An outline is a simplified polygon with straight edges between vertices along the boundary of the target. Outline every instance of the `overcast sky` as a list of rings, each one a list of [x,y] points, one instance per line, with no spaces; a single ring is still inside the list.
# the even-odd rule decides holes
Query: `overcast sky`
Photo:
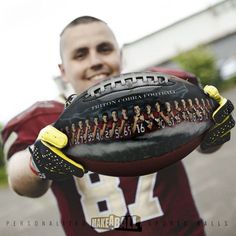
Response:
[[[140,0],[136,1],[132,0],[122,0],[118,1],[106,0],[32,0],[9,0],[0,2],[0,27],[1,31],[0,44],[1,85],[0,94],[0,105],[1,109],[0,118],[0,122],[6,122],[11,118],[38,100],[52,99],[58,94],[57,89],[52,79],[55,76],[60,74],[57,65],[60,61],[59,56],[59,35],[64,26],[76,17],[83,15],[91,15],[102,19],[108,23],[113,30],[118,39],[120,45],[131,42],[166,26],[176,21],[208,7],[221,0]]]

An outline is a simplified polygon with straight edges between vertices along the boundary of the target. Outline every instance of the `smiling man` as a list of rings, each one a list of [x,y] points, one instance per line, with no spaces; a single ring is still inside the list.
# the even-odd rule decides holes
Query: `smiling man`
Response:
[[[126,230],[122,227],[122,231],[116,230],[112,224],[107,228],[91,227],[92,219],[104,218],[108,219],[114,215],[120,219],[140,219],[142,231],[137,235],[156,235],[181,236],[186,235],[197,236],[204,235],[203,225],[199,223],[199,216],[193,199],[185,170],[181,161],[159,172],[144,176],[130,177],[112,177],[90,172],[86,173],[82,165],[71,160],[60,152],[60,146],[45,145],[40,139],[41,135],[37,140],[39,131],[43,132],[64,138],[65,135],[60,133],[48,125],[56,121],[64,108],[64,104],[58,101],[47,101],[37,103],[17,117],[13,118],[5,127],[2,134],[8,162],[8,172],[10,185],[18,194],[29,197],[41,197],[50,187],[56,197],[66,235],[73,236],[84,235],[88,236],[100,234],[117,236],[118,235],[134,235],[131,231]],[[106,23],[94,17],[84,16],[76,19],[67,25],[61,34],[60,46],[61,62],[59,66],[63,80],[71,84],[76,92],[78,94],[108,77],[117,75],[121,73],[121,55],[116,38]],[[93,138],[99,133],[99,121],[102,117],[94,117]],[[42,149],[37,152],[36,145],[41,144]],[[68,168],[73,168],[74,174],[68,173]],[[41,160],[47,163],[43,166],[39,164]],[[121,220],[117,227],[124,225]],[[61,165],[54,161],[56,157]],[[140,115],[140,107],[136,114]],[[40,153],[46,150],[47,154]],[[29,147],[33,150],[30,154]]]

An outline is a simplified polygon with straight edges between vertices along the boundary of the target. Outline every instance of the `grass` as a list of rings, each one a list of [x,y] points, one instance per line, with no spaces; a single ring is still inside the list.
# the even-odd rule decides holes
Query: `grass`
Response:
[[[7,180],[6,168],[3,166],[1,166],[0,169],[0,187],[4,187],[7,186],[8,183]]]

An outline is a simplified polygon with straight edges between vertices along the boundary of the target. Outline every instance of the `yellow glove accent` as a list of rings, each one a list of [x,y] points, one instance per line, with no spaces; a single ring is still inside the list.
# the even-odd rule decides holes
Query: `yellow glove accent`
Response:
[[[221,105],[222,105],[222,103],[225,98],[223,98],[220,94],[218,90],[215,86],[210,85],[206,85],[203,90],[204,90],[205,93],[209,95],[209,96],[215,100]]]
[[[44,141],[60,149],[66,146],[68,142],[68,138],[65,134],[54,127],[50,125],[47,126],[41,130],[38,136],[38,140],[39,139],[42,141]]]
[[[214,111],[212,115],[213,119],[214,119],[215,114],[218,112],[227,101],[227,99],[221,96],[218,90],[215,86],[210,85],[206,85],[203,90],[207,94],[217,102],[219,103],[219,107]]]

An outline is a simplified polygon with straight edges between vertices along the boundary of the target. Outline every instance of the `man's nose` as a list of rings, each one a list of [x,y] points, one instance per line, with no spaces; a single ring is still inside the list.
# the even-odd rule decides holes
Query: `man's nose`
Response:
[[[91,53],[90,58],[91,68],[94,70],[100,70],[103,66],[103,62],[101,56],[100,56],[96,53]]]

